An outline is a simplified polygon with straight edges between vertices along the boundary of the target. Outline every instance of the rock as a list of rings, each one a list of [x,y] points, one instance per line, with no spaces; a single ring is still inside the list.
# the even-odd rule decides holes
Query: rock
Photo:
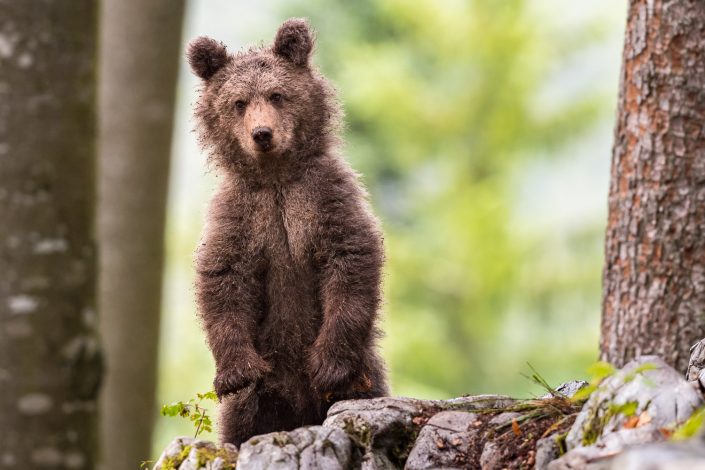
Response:
[[[627,447],[643,443],[660,441],[666,438],[654,426],[644,426],[639,428],[629,429],[623,429],[606,435],[593,445],[575,448],[547,465],[548,470],[570,470],[585,469],[596,470],[609,468],[610,459]]]
[[[554,390],[566,398],[570,398],[576,394],[580,390],[585,387],[589,385],[588,382],[581,380],[574,380],[562,384]],[[545,399],[553,397],[552,393],[547,393],[540,398]]]
[[[476,413],[461,411],[444,411],[438,413],[431,418],[421,430],[408,457],[405,468],[409,470],[416,470],[436,468],[461,468],[467,465],[466,455],[469,444],[470,433],[476,431],[472,424],[478,420]]]
[[[182,436],[174,439],[170,442],[160,456],[152,470],[160,470],[168,465],[164,465],[168,463],[177,468],[182,462],[184,457],[182,455],[184,448],[191,446],[195,440],[194,438]]]
[[[188,437],[178,437],[171,442],[164,451],[153,468],[157,470],[196,470],[200,469],[219,470],[234,469],[238,455],[237,448],[231,444],[225,444],[220,448],[210,441],[198,440]]]
[[[364,468],[393,468],[402,466],[419,428],[437,409],[425,401],[406,398],[391,398],[385,397],[376,399],[343,401],[334,404],[328,412],[328,416],[322,425],[341,429],[350,437],[355,445],[362,453],[362,463]]]
[[[705,444],[700,438],[687,441],[679,442],[668,442],[646,446],[635,447],[624,452],[615,458],[611,463],[610,470],[680,470],[684,469],[693,470],[705,470]]]
[[[693,345],[690,350],[691,354],[688,367],[686,373],[686,380],[693,381],[698,379],[702,370],[705,369],[705,339],[703,339]]]
[[[350,438],[340,429],[321,426],[311,426],[293,430],[289,432],[278,432],[254,437],[242,444],[237,462],[237,470],[257,470],[274,469],[283,470],[306,469],[349,469],[352,465],[352,444]]]
[[[696,385],[701,392],[701,393],[705,393],[705,369],[704,369],[702,370],[701,370],[698,376],[697,383]]]
[[[442,411],[465,413],[475,410],[490,410],[494,413],[514,403],[509,397],[494,395],[465,396],[448,400],[422,400],[407,398],[383,398],[337,402],[331,407],[324,425],[302,428],[286,433],[276,433],[255,437],[243,444],[239,461],[236,447],[228,444],[221,448],[205,441],[197,441],[189,437],[175,439],[165,450],[155,466],[154,470],[179,469],[187,470],[201,468],[216,470],[231,468],[237,460],[239,468],[314,468],[318,465],[322,468],[345,468],[350,467],[367,469],[386,468],[399,468],[403,466],[420,430],[434,414]],[[301,467],[290,467],[296,459],[300,459]]]
[[[536,446],[536,455],[535,470],[547,470],[549,463],[559,458],[561,451],[558,441],[558,434],[554,434],[538,440]]]
[[[505,412],[497,415],[492,418],[489,422],[490,425],[499,426],[506,425],[510,423],[515,419],[521,417],[521,413],[517,412]]]
[[[536,461],[535,443],[543,433],[555,425],[553,432],[565,433],[569,428],[577,411],[574,407],[571,415],[569,406],[565,415],[558,409],[565,406],[557,397],[554,401],[532,400],[521,402],[502,400],[487,408],[477,408],[473,410],[449,410],[441,411],[428,420],[420,432],[406,462],[406,469],[457,468],[482,468],[486,470],[510,468],[533,468]]]
[[[566,437],[567,454],[547,465],[549,470],[609,468],[614,457],[626,449],[638,445],[666,440],[662,429],[671,430],[686,420],[704,402],[701,394],[678,373],[659,358],[654,356],[646,356],[634,360],[613,375],[604,380],[587,401]]]
[[[705,338],[691,347],[691,355],[688,367],[686,373],[686,379],[690,382],[696,383],[701,392],[705,391]]]
[[[436,401],[425,401],[427,407],[435,406],[443,410],[459,410],[470,411],[494,409],[499,411],[512,405],[518,401],[507,396],[487,394],[486,395],[466,396],[452,399]]]
[[[480,464],[481,468],[486,469],[498,469],[503,467],[501,466],[503,457],[501,448],[497,443],[490,441],[485,443],[482,453],[480,457]]]
[[[195,441],[191,447],[187,457],[178,468],[181,470],[198,470],[205,467],[206,463],[213,461],[216,457],[217,446],[213,443],[208,441]]]
[[[569,451],[573,449],[598,443],[604,437],[626,427],[625,431],[634,431],[643,426],[648,426],[651,431],[666,428],[670,429],[686,420],[703,402],[702,395],[677,372],[657,356],[645,356],[634,360],[610,377],[604,380],[597,390],[591,395],[581,411],[566,438],[566,446]],[[653,432],[637,434],[645,439],[659,436]]]
[[[328,417],[323,424],[327,426],[340,428],[348,434],[357,448],[362,452],[362,468],[397,468],[403,466],[423,425],[435,414],[442,411],[454,411],[463,412],[493,409],[500,410],[516,402],[509,397],[496,395],[480,395],[463,397],[447,400],[422,400],[407,398],[395,398],[387,397],[365,400],[342,401],[333,405],[328,413]]]

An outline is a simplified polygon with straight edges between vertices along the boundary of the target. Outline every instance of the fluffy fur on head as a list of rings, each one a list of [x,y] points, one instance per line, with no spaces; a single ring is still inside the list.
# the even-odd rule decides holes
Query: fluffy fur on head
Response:
[[[205,80],[209,79],[228,62],[228,56],[226,48],[222,43],[207,37],[203,36],[197,38],[190,42],[187,52],[187,58],[192,70],[196,75]]]
[[[274,43],[274,49],[275,53],[291,61],[298,66],[302,66],[306,65],[313,49],[314,39],[309,25],[305,19],[295,18],[286,21],[281,25],[277,33]]]
[[[202,147],[209,152],[211,163],[220,168],[236,172],[255,186],[265,183],[275,175],[295,178],[305,171],[313,159],[333,150],[337,144],[342,112],[333,88],[309,60],[313,47],[313,35],[305,20],[289,19],[280,27],[271,46],[255,47],[232,54],[225,54],[224,46],[208,38],[199,38],[191,44],[189,59],[196,75],[212,77],[202,81],[200,96],[195,105],[196,128]],[[264,159],[252,138],[253,127],[266,127],[272,130],[271,148]]]

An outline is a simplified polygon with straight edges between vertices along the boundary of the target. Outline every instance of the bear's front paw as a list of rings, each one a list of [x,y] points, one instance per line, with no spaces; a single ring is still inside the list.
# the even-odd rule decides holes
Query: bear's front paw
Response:
[[[263,359],[258,355],[248,355],[248,357],[226,368],[218,369],[214,382],[215,392],[220,400],[225,396],[239,391],[262,378],[266,374],[271,372],[271,366]]]
[[[321,393],[326,393],[335,392],[346,389],[350,387],[356,375],[356,371],[352,365],[351,361],[346,361],[334,356],[326,355],[312,354],[309,360],[310,375],[313,387]]]

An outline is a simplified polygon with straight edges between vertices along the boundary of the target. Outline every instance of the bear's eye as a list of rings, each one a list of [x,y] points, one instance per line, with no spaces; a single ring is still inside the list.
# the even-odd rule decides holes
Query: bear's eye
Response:
[[[245,101],[239,100],[235,102],[235,108],[240,111],[245,109],[246,105]]]
[[[270,97],[270,101],[274,103],[279,103],[282,99],[282,97],[280,93],[273,93]]]

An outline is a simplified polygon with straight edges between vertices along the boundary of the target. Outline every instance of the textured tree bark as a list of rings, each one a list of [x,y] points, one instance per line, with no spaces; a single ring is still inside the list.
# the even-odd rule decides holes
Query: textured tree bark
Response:
[[[685,370],[688,364],[690,346],[705,335],[705,2],[684,0],[631,0],[626,33],[617,125],[613,153],[606,246],[601,347],[601,357],[620,366],[636,356],[644,354],[658,354],[678,370]]]
[[[64,469],[95,468],[97,399],[101,373],[101,360],[94,305],[95,255],[93,230],[95,147],[95,56],[97,3],[91,0],[65,2],[0,0],[0,468],[45,468]]]
[[[101,311],[101,331],[104,339],[106,356],[106,379],[101,398],[101,429],[104,469],[138,468],[140,462],[149,458],[153,424],[156,414],[155,399],[159,318],[160,313],[166,203],[173,116],[184,2],[180,0],[105,0],[102,4],[101,22],[99,178],[98,228],[100,239],[100,271],[99,304]]]

